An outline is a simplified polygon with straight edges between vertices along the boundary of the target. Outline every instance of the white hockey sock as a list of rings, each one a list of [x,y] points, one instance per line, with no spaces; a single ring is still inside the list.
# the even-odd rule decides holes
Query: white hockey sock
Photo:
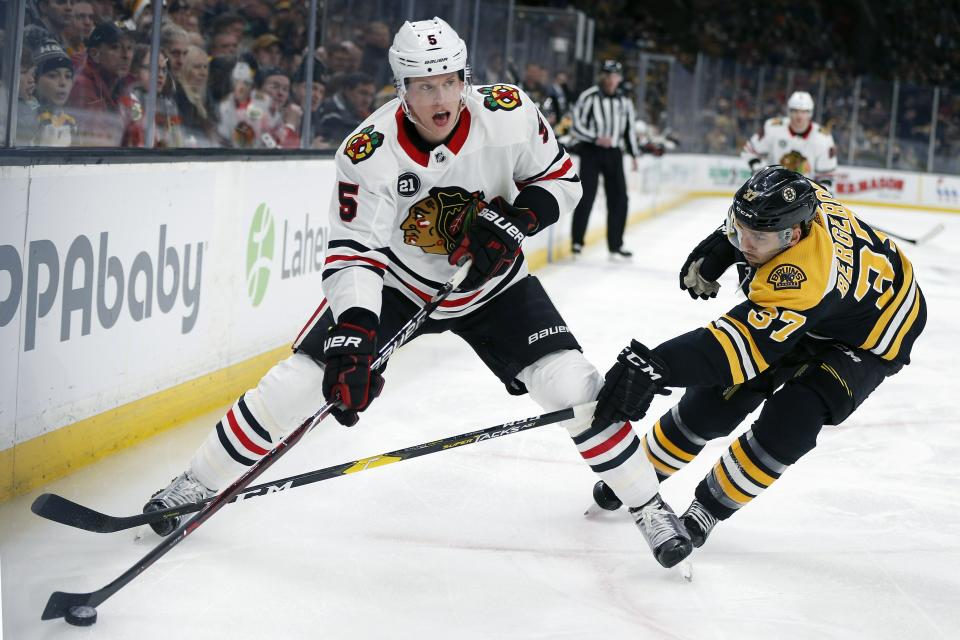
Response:
[[[196,479],[210,489],[219,490],[230,483],[264,455],[285,435],[297,427],[317,410],[322,402],[321,388],[323,368],[308,356],[301,354],[293,354],[270,369],[254,389],[247,391],[227,412],[194,455],[190,464],[190,470]]]
[[[601,429],[575,424],[567,425],[568,432],[587,463],[615,492],[628,507],[642,506],[660,490],[655,470],[649,461],[630,423],[620,423]],[[517,378],[524,383],[533,399],[548,412],[595,400],[604,381],[599,372],[578,350],[568,350],[549,354],[521,371]]]
[[[589,426],[585,429],[581,426],[578,434],[571,430],[570,434],[581,455],[595,473],[613,490],[623,503],[629,507],[640,507],[648,502],[659,492],[659,483],[655,470],[647,458],[638,437],[634,431],[630,422],[616,423],[599,429]]]

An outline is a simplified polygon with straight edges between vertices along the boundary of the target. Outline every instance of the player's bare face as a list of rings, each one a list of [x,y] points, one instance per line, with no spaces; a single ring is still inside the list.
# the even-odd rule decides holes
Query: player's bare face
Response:
[[[742,226],[738,220],[733,222],[739,248],[750,265],[756,269],[787,248],[791,247],[799,241],[801,233],[798,226],[793,229],[788,241],[784,242],[782,233],[774,231],[758,231]]]
[[[790,127],[793,132],[798,133],[804,133],[810,125],[812,118],[812,112],[807,110],[790,109],[789,112]]]
[[[459,119],[463,83],[457,72],[412,79],[408,80],[406,99],[417,130],[427,142],[438,143],[447,138]]]

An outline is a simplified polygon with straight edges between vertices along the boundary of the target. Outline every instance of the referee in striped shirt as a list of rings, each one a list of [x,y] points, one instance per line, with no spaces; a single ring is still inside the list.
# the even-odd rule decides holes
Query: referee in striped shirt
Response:
[[[574,150],[581,158],[579,174],[582,182],[583,196],[574,212],[572,232],[572,252],[578,255],[582,250],[589,217],[597,191],[599,175],[603,174],[607,204],[607,244],[612,257],[630,258],[633,254],[623,247],[623,235],[626,222],[628,201],[623,162],[624,148],[633,158],[633,170],[637,171],[637,157],[640,152],[634,128],[635,112],[630,98],[619,90],[623,78],[621,64],[613,59],[603,62],[598,84],[581,93],[574,108],[572,132],[576,143]]]

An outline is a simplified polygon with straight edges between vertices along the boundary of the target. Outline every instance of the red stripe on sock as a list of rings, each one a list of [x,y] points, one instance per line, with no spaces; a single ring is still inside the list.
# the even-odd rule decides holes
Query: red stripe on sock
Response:
[[[622,428],[610,438],[586,451],[581,452],[582,458],[587,459],[595,457],[610,450],[625,438],[633,430],[629,422],[625,422]]]
[[[233,407],[227,413],[228,422],[234,434],[245,448],[254,453],[262,456],[268,453],[268,450],[256,445],[240,428],[234,414]]]

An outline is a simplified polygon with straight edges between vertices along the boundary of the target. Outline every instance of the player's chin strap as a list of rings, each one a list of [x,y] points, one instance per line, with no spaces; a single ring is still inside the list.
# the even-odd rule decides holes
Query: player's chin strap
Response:
[[[291,448],[331,412],[338,400],[334,398],[325,403],[319,410],[286,436],[236,480],[207,503],[191,518],[185,522],[119,577],[101,589],[88,593],[78,593],[54,592],[50,597],[40,619],[46,620],[64,617],[72,608],[81,606],[96,607],[122,588],[169,551],[241,492]],[[384,365],[396,349],[409,339],[464,279],[472,263],[467,259],[459,265],[457,271],[438,291],[380,350],[378,357],[371,366],[373,370]]]

